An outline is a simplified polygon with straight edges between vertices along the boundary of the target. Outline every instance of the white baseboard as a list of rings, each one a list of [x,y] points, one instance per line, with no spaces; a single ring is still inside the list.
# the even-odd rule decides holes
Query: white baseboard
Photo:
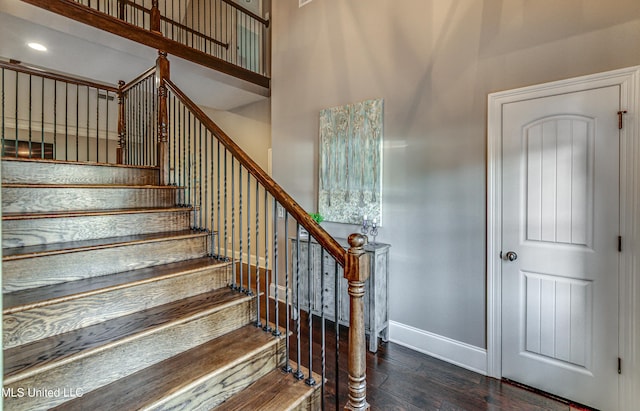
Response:
[[[468,344],[422,330],[400,323],[391,320],[389,325],[390,337],[390,341],[414,350],[470,370],[481,374],[486,375],[487,365],[487,354],[486,349],[479,348]]]

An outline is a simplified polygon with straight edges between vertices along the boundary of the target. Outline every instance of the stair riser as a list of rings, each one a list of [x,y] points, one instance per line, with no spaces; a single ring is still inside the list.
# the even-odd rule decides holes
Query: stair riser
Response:
[[[274,344],[249,357],[227,369],[219,370],[208,378],[197,381],[186,389],[166,398],[160,402],[142,407],[141,410],[149,411],[174,410],[207,411],[220,404],[233,395],[239,392],[274,369],[283,362],[285,349],[284,340],[280,339]]]
[[[158,171],[150,168],[120,167],[101,165],[24,161],[2,160],[2,183],[32,184],[99,184],[140,185],[153,185],[158,183]]]
[[[189,297],[226,286],[231,281],[231,271],[229,266],[218,266],[184,275],[178,275],[152,282],[148,282],[93,295],[4,315],[3,319],[4,339],[3,343],[5,349],[11,348],[45,338],[74,330],[171,302]]]
[[[5,384],[5,388],[13,389],[16,393],[19,388],[37,387],[77,389],[84,393],[100,387],[201,344],[225,334],[252,321],[253,304],[246,300],[241,303],[193,320],[188,322],[167,327],[129,339],[110,346],[79,359],[23,379]],[[16,410],[32,410],[49,408],[69,400],[71,398],[62,398],[28,397],[19,398],[6,398],[4,404],[7,409]]]
[[[125,214],[47,218],[43,218],[19,220],[5,220],[2,225],[2,248],[7,248],[38,245],[95,239],[184,230],[189,229],[191,213],[189,210],[175,212],[152,212]]]
[[[204,257],[208,250],[208,236],[204,235],[193,237],[179,238],[163,241],[159,241],[131,244],[113,247],[66,253],[3,261],[3,292],[9,292],[55,284],[81,279],[137,269],[190,259]]]
[[[86,210],[104,210],[138,208],[167,207],[175,206],[176,189],[171,187],[161,188],[133,188],[61,187],[4,187],[2,193],[2,205],[4,213],[35,212],[48,212]]]

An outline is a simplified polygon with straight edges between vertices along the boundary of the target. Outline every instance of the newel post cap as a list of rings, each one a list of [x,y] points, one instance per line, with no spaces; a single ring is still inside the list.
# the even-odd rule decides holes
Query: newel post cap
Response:
[[[346,260],[345,264],[344,277],[349,281],[353,281],[364,282],[369,276],[369,260],[364,250],[364,246],[367,242],[367,237],[361,234],[355,233],[349,236],[348,240],[350,247],[346,255]]]

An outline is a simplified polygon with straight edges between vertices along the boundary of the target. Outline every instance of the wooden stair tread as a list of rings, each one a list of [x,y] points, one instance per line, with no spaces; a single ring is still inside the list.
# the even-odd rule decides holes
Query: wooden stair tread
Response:
[[[145,208],[110,209],[98,210],[77,210],[69,211],[47,212],[32,212],[20,213],[16,212],[6,213],[2,215],[2,221],[52,218],[78,217],[83,216],[96,216],[107,215],[130,214],[149,213],[172,212],[179,212],[192,211],[192,207],[149,207]]]
[[[35,184],[13,183],[3,183],[2,188],[19,188],[42,189],[90,189],[94,188],[101,189],[160,189],[164,190],[166,189],[175,190],[180,189],[183,187],[163,185],[151,185],[115,184]]]
[[[201,237],[209,235],[207,232],[189,230],[168,232],[135,235],[122,237],[112,237],[100,239],[38,245],[32,246],[10,248],[3,250],[3,261],[13,260],[48,255],[62,254],[74,252],[123,246],[127,245],[176,239],[185,238]]]
[[[20,311],[84,296],[124,286],[128,287],[148,281],[153,281],[170,276],[183,274],[214,266],[221,266],[229,264],[210,257],[204,257],[140,269],[68,282],[8,293],[3,295],[3,311],[5,315]]]
[[[291,373],[284,373],[280,369],[276,369],[252,384],[244,390],[230,398],[226,401],[214,409],[217,411],[243,411],[247,410],[258,411],[281,411],[297,409],[314,394],[315,391],[320,389],[320,385],[310,386],[306,384],[304,380],[296,380]],[[321,381],[321,376],[314,373],[314,378],[317,382]],[[304,374],[308,376],[308,369],[303,369]]]
[[[219,372],[236,364],[268,345],[275,344],[279,341],[268,333],[263,332],[252,325],[247,325],[236,330],[114,382],[101,388],[95,390],[53,409],[58,410],[75,410],[102,409],[106,403],[113,409],[140,409],[146,405],[165,397],[176,394],[180,389],[187,387],[210,374]]]
[[[125,168],[148,169],[157,170],[160,169],[156,166],[130,165],[122,164],[107,163],[93,162],[73,161],[57,160],[51,159],[29,158],[19,158],[7,156],[2,156],[0,161],[11,161],[27,163],[44,163],[59,164],[82,165],[93,166],[110,167]]]
[[[76,355],[84,354],[93,349],[102,349],[125,338],[150,331],[155,328],[166,327],[231,305],[248,301],[251,297],[233,291],[227,288],[224,288],[166,304],[69,332],[4,350],[4,384],[10,384],[12,380],[24,378],[25,375],[36,373],[44,366],[48,366]]]

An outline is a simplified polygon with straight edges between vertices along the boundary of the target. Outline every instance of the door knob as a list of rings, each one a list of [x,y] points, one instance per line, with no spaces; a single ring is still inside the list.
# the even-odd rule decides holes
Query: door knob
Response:
[[[514,261],[517,260],[518,257],[517,253],[516,253],[512,251],[508,251],[505,256],[506,260],[510,261]]]

